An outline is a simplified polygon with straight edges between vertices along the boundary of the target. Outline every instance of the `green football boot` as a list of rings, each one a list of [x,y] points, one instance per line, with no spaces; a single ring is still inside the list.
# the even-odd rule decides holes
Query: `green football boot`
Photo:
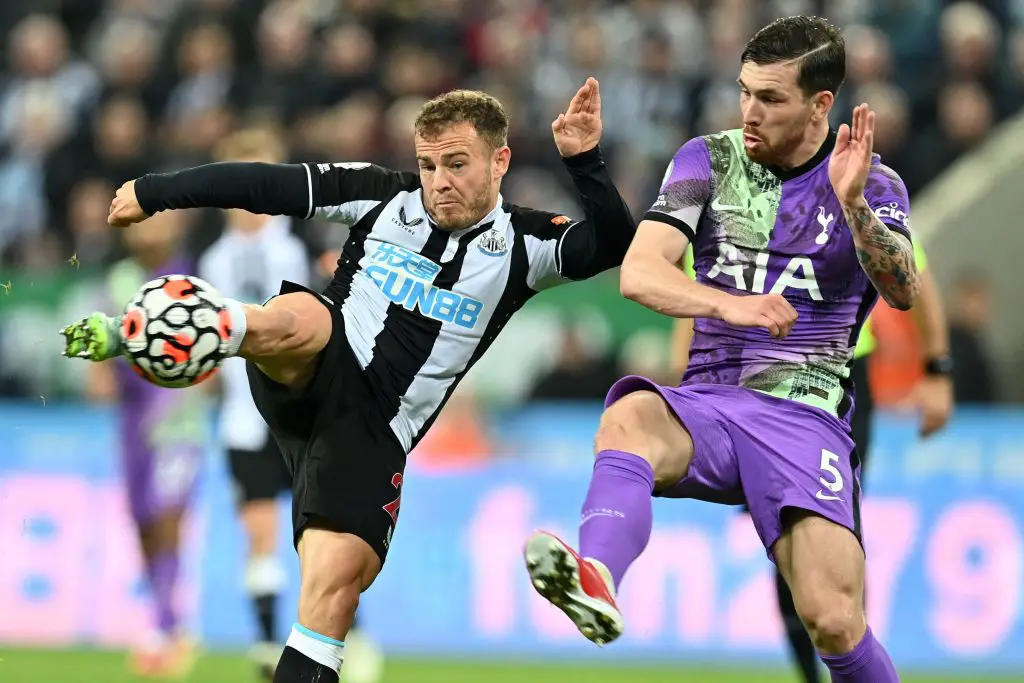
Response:
[[[65,339],[65,348],[62,353],[65,357],[83,358],[96,362],[104,361],[122,354],[123,346],[120,333],[121,316],[110,316],[97,312],[80,321],[64,327],[61,332]]]

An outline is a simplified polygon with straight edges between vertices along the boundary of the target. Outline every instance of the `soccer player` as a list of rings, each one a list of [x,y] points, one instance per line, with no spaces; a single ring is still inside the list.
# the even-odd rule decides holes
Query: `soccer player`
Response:
[[[614,595],[628,567],[646,547],[652,524],[651,494],[730,504],[748,503],[757,533],[792,591],[795,605],[834,681],[884,683],[899,680],[891,660],[866,623],[863,602],[864,553],[859,539],[859,461],[848,430],[853,401],[848,368],[861,325],[879,295],[899,310],[911,308],[920,286],[908,229],[908,202],[903,182],[872,153],[874,116],[864,104],[853,109],[852,124],[830,132],[827,118],[845,74],[845,47],[839,31],[820,18],[791,17],[768,24],[745,45],[738,79],[744,128],[692,139],[680,148],[666,173],[659,196],[642,221],[621,269],[623,295],[671,317],[696,318],[689,371],[681,387],[664,387],[642,377],[625,377],[611,388],[596,439],[596,464],[582,513],[579,553],[550,534],[539,532],[526,541],[525,558],[535,589],[569,616],[585,636],[600,644],[614,640],[625,628]],[[689,280],[677,265],[692,242],[697,281]]]
[[[924,378],[916,391],[921,420],[920,435],[926,437],[940,430],[947,424],[953,409],[952,361],[949,354],[949,339],[944,310],[932,272],[926,266],[926,254],[915,242],[915,261],[920,272],[921,290],[912,311],[923,353]],[[859,389],[854,413],[851,419],[851,437],[860,455],[862,478],[869,462],[872,420],[874,409],[869,382],[868,359],[875,346],[870,316],[859,334],[851,366],[850,380],[855,390]],[[776,570],[775,581],[778,604],[793,659],[805,683],[819,683],[819,660],[814,646],[796,611],[792,595],[781,574]],[[673,332],[673,369],[681,375],[686,371],[693,330],[693,319],[676,319]],[[691,255],[693,250],[687,249],[687,269],[688,276],[693,277]]]
[[[237,492],[240,518],[248,540],[248,557],[242,584],[252,600],[260,640],[249,653],[265,679],[271,680],[282,649],[275,633],[277,606],[285,580],[285,569],[276,553],[278,534],[276,497],[291,492],[292,482],[284,460],[251,396],[244,360],[237,358],[226,361],[220,376],[223,393],[219,437],[226,450],[230,473]],[[306,286],[310,278],[310,265],[303,242],[291,231],[292,218],[249,213],[243,210],[227,210],[225,232],[199,259],[198,275],[214,285],[223,295],[248,304],[260,304],[271,296],[272,283],[288,280]],[[272,129],[255,127],[233,134],[216,147],[216,158],[221,161],[282,163],[288,154],[281,139]],[[382,658],[374,643],[352,628],[347,643],[349,666],[347,677],[353,683],[372,683],[379,678]]]
[[[155,630],[130,657],[129,664],[135,674],[149,678],[186,674],[194,661],[193,642],[182,627],[175,599],[180,570],[180,542],[184,518],[194,493],[208,435],[206,427],[208,405],[201,387],[182,392],[162,389],[138,377],[126,362],[92,365],[89,391],[94,398],[117,399],[122,468],[131,515],[136,525],[155,614]],[[129,256],[112,266],[106,278],[105,298],[112,302],[130,299],[143,283],[158,276],[187,270],[190,266],[178,251],[182,232],[180,216],[169,214],[124,236]]]
[[[601,133],[599,84],[591,77],[552,124],[553,138],[580,196],[586,216],[582,220],[513,205],[500,197],[500,181],[509,168],[508,119],[498,100],[476,91],[452,91],[425,103],[414,126],[418,174],[396,172],[367,163],[314,163],[294,165],[219,163],[165,175],[149,175],[121,187],[112,203],[109,223],[123,227],[163,210],[202,206],[243,209],[255,213],[335,220],[351,226],[333,281],[319,294],[285,281],[280,294],[261,307],[230,301],[232,353],[248,359],[249,388],[283,454],[293,477],[293,525],[301,576],[298,618],[276,670],[275,683],[336,682],[343,658],[343,644],[360,598],[383,567],[399,512],[407,453],[418,443],[451,393],[513,315],[538,291],[570,280],[590,277],[620,264],[636,231],[634,220],[608,174],[598,145]],[[68,328],[66,355],[102,360],[119,353],[116,321],[97,314]]]

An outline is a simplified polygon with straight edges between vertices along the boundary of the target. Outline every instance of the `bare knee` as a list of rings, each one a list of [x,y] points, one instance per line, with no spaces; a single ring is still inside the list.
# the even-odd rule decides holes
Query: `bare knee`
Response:
[[[866,630],[866,622],[861,601],[850,591],[818,590],[813,597],[797,604],[797,610],[819,652],[831,655],[845,654],[853,650],[860,641]]]
[[[293,293],[276,297],[265,306],[245,306],[246,320],[246,332],[238,355],[257,363],[266,374],[279,383],[293,385],[304,381],[315,358],[326,346],[331,336],[333,325],[330,311],[309,293]]]
[[[595,439],[595,452],[610,450],[620,450],[637,455],[650,463],[655,475],[655,489],[659,490],[675,484],[685,476],[693,453],[693,444],[689,434],[670,411],[663,398],[653,391],[639,391],[627,395],[618,400],[603,413]]]
[[[327,637],[343,640],[352,624],[361,594],[373,581],[380,570],[380,560],[370,546],[356,536],[314,528],[304,531],[300,544],[301,580],[299,607],[299,623]]]

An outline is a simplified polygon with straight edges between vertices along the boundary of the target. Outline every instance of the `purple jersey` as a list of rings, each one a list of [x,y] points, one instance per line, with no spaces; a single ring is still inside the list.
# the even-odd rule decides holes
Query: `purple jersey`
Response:
[[[811,405],[845,418],[852,407],[848,368],[860,330],[878,295],[857,259],[853,238],[828,177],[828,161],[835,141],[832,134],[814,158],[794,171],[773,170],[749,159],[744,148],[741,129],[692,139],[678,150],[665,174],[659,196],[644,218],[671,224],[685,233],[692,242],[696,282],[734,294],[782,294],[798,312],[798,319],[788,337],[778,341],[762,328],[739,328],[716,319],[697,318],[684,384],[710,383],[741,386]],[[909,238],[909,202],[903,181],[874,155],[865,193],[868,204],[885,224]]]

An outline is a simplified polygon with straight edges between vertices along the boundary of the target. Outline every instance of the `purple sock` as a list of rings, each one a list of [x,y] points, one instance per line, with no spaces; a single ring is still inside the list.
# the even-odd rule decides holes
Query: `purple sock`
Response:
[[[598,560],[610,570],[617,588],[630,564],[640,555],[648,543],[652,528],[652,509],[651,496],[654,486],[654,475],[650,464],[639,456],[622,451],[606,450],[597,454],[589,490],[582,509],[579,535],[581,556]]]
[[[157,624],[160,631],[168,634],[173,632],[178,623],[178,619],[173,602],[179,569],[179,558],[177,552],[165,552],[158,554],[148,562],[148,572],[152,594],[157,615]]]
[[[822,659],[829,668],[832,683],[898,683],[900,679],[890,658],[884,648],[874,637],[869,626],[861,642],[849,653],[841,655],[822,655]]]

